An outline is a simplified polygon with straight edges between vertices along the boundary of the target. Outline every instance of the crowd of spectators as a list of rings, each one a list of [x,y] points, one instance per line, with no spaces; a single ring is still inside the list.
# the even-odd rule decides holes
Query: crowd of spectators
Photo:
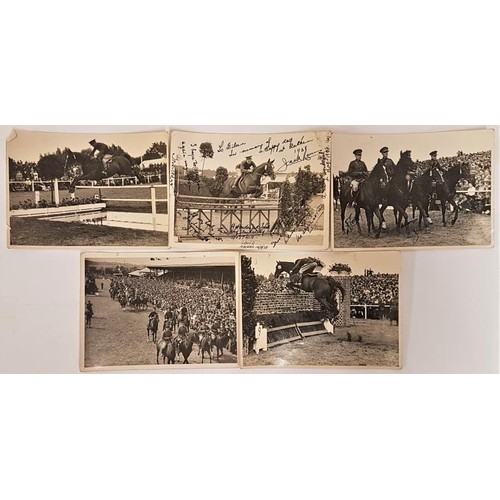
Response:
[[[351,305],[378,305],[382,303],[389,306],[393,300],[397,299],[399,287],[399,277],[397,274],[375,273],[371,272],[363,276],[355,275],[351,276]],[[286,286],[289,282],[289,277],[281,277],[279,278],[266,278],[259,280],[259,285],[256,293],[275,293],[290,292],[290,288]]]
[[[367,304],[374,305],[384,304],[388,305],[398,297],[399,283],[399,276],[396,274],[381,273],[362,276],[358,275],[352,276],[351,287],[351,304],[354,305],[360,304],[361,305]]]
[[[457,155],[449,157],[439,157],[438,161],[445,171],[457,165],[464,165],[469,167],[470,174],[469,179],[460,179],[456,187],[458,192],[456,200],[459,206],[462,210],[489,214],[491,211],[491,193],[492,183],[491,170],[492,164],[491,151],[487,151],[472,153],[465,153],[459,150]],[[429,161],[416,161],[417,169],[421,174],[428,166]]]
[[[123,297],[130,299],[139,297],[163,312],[163,320],[168,316],[186,308],[190,328],[196,331],[206,329],[222,334],[227,334],[234,344],[236,340],[236,303],[234,283],[230,282],[218,282],[206,280],[184,280],[166,277],[158,278],[141,277],[137,278],[125,277],[115,277],[111,279],[110,290],[111,296],[116,299]]]
[[[290,288],[286,286],[289,282],[289,278],[283,276],[278,278],[268,279],[267,278],[260,280],[258,288],[257,293],[279,293],[287,291],[289,292]]]

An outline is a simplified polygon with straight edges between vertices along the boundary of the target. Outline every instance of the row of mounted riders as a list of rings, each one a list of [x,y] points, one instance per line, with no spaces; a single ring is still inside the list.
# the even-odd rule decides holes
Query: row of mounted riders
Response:
[[[163,360],[163,364],[174,364],[176,360],[181,363],[180,355],[182,354],[184,359],[183,364],[189,364],[188,360],[193,350],[194,344],[198,344],[198,356],[201,355],[201,361],[202,365],[207,354],[211,364],[212,362],[212,352],[215,347],[216,351],[216,359],[218,363],[226,348],[232,353],[236,353],[236,339],[234,334],[231,334],[225,330],[220,330],[216,325],[212,325],[211,329],[206,325],[201,325],[197,331],[189,330],[187,316],[186,316],[178,323],[177,332],[174,336],[174,326],[172,321],[164,321],[162,337],[158,342],[157,337],[159,325],[159,317],[155,309],[149,315],[147,329],[147,342],[153,342],[156,346],[156,361],[159,365],[160,356]]]
[[[466,179],[470,182],[470,169],[467,163],[455,165],[444,173],[438,162],[433,162],[422,174],[418,175],[416,163],[412,160],[410,151],[400,152],[400,158],[393,172],[389,172],[380,160],[371,171],[354,176],[346,173],[334,178],[334,195],[336,205],[340,200],[342,228],[343,233],[352,228],[352,221],[356,224],[359,234],[362,234],[359,220],[361,209],[365,210],[369,235],[373,229],[376,239],[380,236],[381,230],[386,228],[384,213],[387,207],[393,206],[397,233],[400,234],[402,226],[409,234],[409,218],[406,210],[411,204],[413,209],[413,220],[415,220],[415,211],[419,209],[419,226],[433,224],[429,214],[430,203],[433,196],[440,200],[443,226],[447,226],[446,213],[446,202],[453,206],[453,218],[450,224],[455,225],[458,218],[458,206],[455,200],[457,183],[461,179]],[[348,205],[354,206],[355,212],[354,219],[346,220],[346,209]],[[374,224],[374,215],[378,218],[379,223],[377,229]]]
[[[119,292],[111,288],[110,289],[110,295],[112,299],[118,301],[122,309],[128,308],[132,308],[139,311],[148,309],[149,299],[145,296],[138,293],[138,294],[127,295],[125,292]]]

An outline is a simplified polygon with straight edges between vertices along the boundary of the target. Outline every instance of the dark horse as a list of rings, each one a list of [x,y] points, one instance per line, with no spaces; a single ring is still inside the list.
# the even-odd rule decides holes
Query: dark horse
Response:
[[[443,175],[439,169],[435,167],[429,167],[423,174],[415,179],[411,192],[413,212],[418,208],[419,212],[419,227],[421,227],[423,220],[425,226],[432,223],[428,211],[430,198],[434,188],[438,191],[443,188],[444,180]]]
[[[340,291],[342,297],[340,301],[344,302],[345,291],[342,285],[332,278],[320,275],[307,275],[303,275],[302,284],[295,284],[291,283],[287,286],[292,289],[300,289],[304,291],[314,293],[315,299],[323,305],[333,318],[337,317],[339,313],[339,305],[337,301],[337,291]],[[290,273],[295,264],[294,262],[278,261],[276,266],[275,273],[276,279],[284,272]]]
[[[382,216],[388,205],[393,206],[396,225],[398,234],[400,234],[402,221],[404,217],[404,226],[409,233],[408,216],[405,210],[409,207],[411,182],[406,176],[411,175],[416,171],[416,166],[412,159],[409,151],[400,152],[400,159],[392,177],[389,182],[387,191],[387,195],[381,210]]]
[[[147,327],[147,339],[148,343],[151,335],[152,342],[156,344],[159,321],[158,316],[155,315],[150,318],[149,319]]]
[[[254,195],[255,198],[259,198],[263,193],[263,189],[261,185],[262,176],[268,176],[273,180],[276,178],[273,166],[274,160],[269,159],[267,162],[260,165],[255,168],[254,172],[248,173],[237,179],[236,177],[229,177],[226,181],[223,188],[222,197],[229,198],[238,198],[243,195],[250,194]]]
[[[359,219],[362,207],[365,211],[367,220],[368,234],[370,235],[372,227],[375,232],[375,237],[379,238],[382,226],[384,220],[380,208],[387,188],[388,178],[387,172],[383,166],[378,163],[369,174],[365,181],[359,184],[359,191],[356,202],[355,215],[355,221],[358,229],[358,233],[362,235]],[[347,205],[354,201],[351,185],[345,181],[341,184],[340,191],[342,230],[345,233],[345,214]],[[378,230],[375,230],[373,219],[375,214],[379,221]]]
[[[453,207],[453,218],[451,222],[452,227],[455,224],[458,218],[458,206],[455,201],[456,191],[456,186],[459,180],[463,178],[470,180],[470,168],[468,164],[459,164],[446,171],[443,176],[445,183],[437,184],[436,191],[437,196],[440,201],[443,226],[447,226],[446,215],[446,201]]]
[[[392,323],[395,322],[397,326],[399,323],[399,312],[397,303],[395,304],[391,304],[389,314],[390,326],[392,326]]]
[[[157,364],[159,364],[159,357],[162,356],[164,365],[166,360],[168,364],[175,364],[176,350],[174,341],[170,338],[162,338],[157,344],[157,352],[156,356],[157,360]]]
[[[195,338],[195,336],[188,335],[186,338],[180,339],[178,340],[178,344],[177,346],[179,354],[180,359],[180,353],[182,353],[184,360],[183,364],[189,364],[188,358],[191,354],[193,350],[193,346]]]
[[[203,364],[204,360],[204,356],[207,352],[209,356],[210,363],[212,363],[212,351],[213,343],[212,339],[211,334],[212,333],[208,332],[203,335],[203,336],[200,342],[199,347],[199,351],[201,351],[201,357],[202,355],[201,363]]]
[[[99,181],[103,179],[115,176],[136,176],[136,170],[134,167],[136,160],[128,155],[121,155],[113,156],[107,163],[105,168],[101,160],[93,158],[81,153],[75,153],[68,149],[66,153],[66,161],[65,168],[75,165],[81,165],[83,174],[74,178],[70,185],[69,194],[75,193],[77,183],[82,180],[92,180]]]

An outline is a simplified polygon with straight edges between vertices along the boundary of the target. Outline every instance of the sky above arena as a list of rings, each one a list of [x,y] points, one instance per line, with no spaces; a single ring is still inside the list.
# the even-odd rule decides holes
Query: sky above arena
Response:
[[[321,272],[328,275],[328,266],[338,263],[347,264],[351,267],[353,275],[363,275],[366,269],[371,269],[376,273],[383,273],[398,274],[400,271],[400,253],[388,251],[386,252],[323,252],[311,252],[307,255],[289,254],[261,254],[257,253],[249,255],[252,259],[252,266],[254,267],[256,274],[267,276],[275,271],[277,261],[294,261],[300,258],[309,256],[318,258],[325,264],[325,268]]]
[[[112,256],[94,257],[94,256],[86,258],[86,263],[92,265],[119,265],[134,266],[140,268],[150,266],[167,265],[173,267],[193,267],[204,266],[206,267],[223,265],[234,266],[236,259],[229,254],[223,255],[206,253],[200,254],[196,257],[185,254],[172,254],[167,257],[151,257],[142,256],[134,258],[130,257],[116,257]]]
[[[349,164],[354,158],[353,151],[359,148],[363,150],[363,155],[362,159],[370,170],[381,156],[380,149],[386,146],[390,149],[389,156],[396,164],[399,159],[400,151],[411,150],[413,159],[422,161],[431,159],[429,153],[434,150],[438,150],[438,157],[455,156],[457,152],[472,153],[492,150],[494,145],[494,130],[474,130],[470,131],[441,132],[410,134],[390,134],[372,135],[332,134],[332,170],[335,175],[340,171],[347,171]]]
[[[134,157],[138,157],[145,154],[146,150],[155,142],[163,141],[168,144],[168,134],[164,132],[130,133],[117,134],[91,133],[76,134],[68,133],[55,133],[35,132],[23,131],[16,131],[17,135],[14,139],[7,143],[7,155],[17,161],[27,161],[36,162],[40,159],[40,154],[55,153],[58,147],[62,150],[66,147],[78,152],[84,149],[91,147],[89,141],[94,139],[98,142],[102,142],[108,145],[114,144],[120,146],[129,154]]]
[[[252,156],[256,166],[274,159],[274,168],[276,173],[295,173],[299,167],[310,165],[312,172],[323,172],[324,167],[321,162],[321,154],[327,146],[328,132],[298,132],[277,134],[273,133],[261,134],[213,134],[176,131],[172,133],[171,146],[173,165],[190,169],[194,168],[216,170],[220,165],[226,168],[231,172],[235,172],[237,166],[248,156]],[[200,144],[208,142],[212,145],[214,153],[213,158],[208,158],[204,160],[200,152]]]

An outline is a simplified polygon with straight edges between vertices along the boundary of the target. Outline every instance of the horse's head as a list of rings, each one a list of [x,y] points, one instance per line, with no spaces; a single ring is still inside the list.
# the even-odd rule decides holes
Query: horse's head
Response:
[[[267,175],[268,176],[273,180],[275,180],[276,177],[274,169],[274,160],[269,159],[267,163],[265,165],[265,169],[263,173],[263,175]]]
[[[64,167],[66,171],[67,169],[67,168],[75,164],[77,161],[76,155],[68,148],[66,149],[65,160],[65,165]]]
[[[459,170],[460,178],[466,179],[468,182],[472,182],[472,177],[470,167],[470,165],[467,161],[459,165]]]

